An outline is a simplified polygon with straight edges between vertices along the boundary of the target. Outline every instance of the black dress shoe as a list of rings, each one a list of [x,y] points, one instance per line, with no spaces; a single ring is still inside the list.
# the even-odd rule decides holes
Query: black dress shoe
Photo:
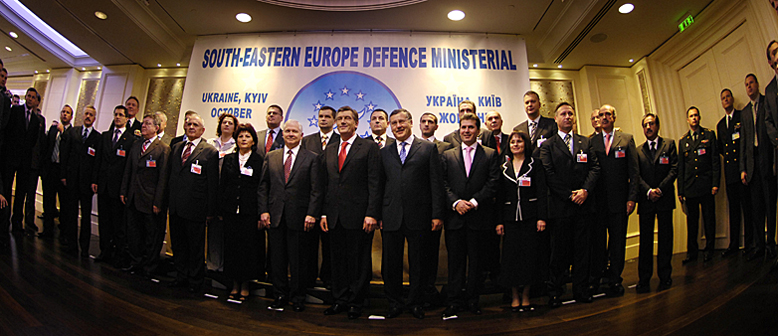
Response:
[[[202,290],[201,286],[189,286],[188,288],[188,292],[191,293],[198,293]]]
[[[574,300],[578,303],[592,303],[593,301],[593,299],[591,295],[581,293],[583,294],[574,295]]]
[[[713,256],[713,251],[709,251],[704,253],[704,257],[703,261],[706,262],[712,260]]]
[[[402,309],[398,307],[391,307],[387,313],[385,317],[386,318],[395,318],[402,314]]]
[[[620,283],[616,283],[610,285],[609,289],[606,294],[609,297],[620,297],[624,295],[625,290],[622,284]]]
[[[468,307],[468,311],[476,315],[481,315],[482,313],[480,306],[476,303],[472,304],[471,303]]]
[[[449,305],[444,311],[443,310],[442,317],[444,320],[448,319],[457,318],[457,314],[460,310],[458,306],[453,305]]]
[[[422,306],[416,306],[411,309],[411,312],[412,314],[415,318],[420,319],[424,319],[425,315],[425,314],[424,310]]]
[[[649,285],[641,284],[637,284],[636,288],[636,292],[639,294],[643,294],[651,292],[650,291],[650,287]]]
[[[723,257],[728,257],[737,254],[737,253],[739,250],[740,249],[732,248],[728,248],[722,252],[721,255]]]
[[[302,312],[305,310],[305,306],[304,303],[300,302],[296,302],[294,303],[293,304],[293,311],[296,312]]]
[[[688,256],[686,258],[682,260],[682,264],[685,265],[691,262],[693,262],[697,260],[697,258],[696,256],[692,257]]]
[[[524,310],[522,306],[510,306],[511,312],[517,313],[518,312],[523,312]]]
[[[183,288],[188,286],[188,282],[185,280],[175,280],[167,285],[168,287],[173,288]]]
[[[108,261],[106,259],[106,256],[102,253],[101,253],[93,259],[96,263]]]
[[[672,284],[672,279],[668,279],[666,280],[660,280],[660,283],[657,289],[657,291],[662,291],[670,288]]]
[[[285,298],[281,297],[277,297],[274,301],[268,308],[269,310],[282,311],[284,310],[284,306],[286,305],[287,301]]]
[[[762,249],[756,249],[747,257],[747,261],[750,261],[762,258],[765,256],[765,251]]]
[[[351,308],[350,306],[347,313],[348,319],[356,319],[360,317],[361,315],[361,309],[353,306]]]
[[[559,297],[554,295],[555,296],[550,296],[549,299],[548,304],[550,308],[558,308],[562,306],[562,302],[560,298]]]
[[[341,304],[336,303],[324,310],[324,315],[335,315],[347,310],[347,307]]]
[[[89,255],[88,251],[81,251],[80,255],[82,259],[83,258],[89,258]]]

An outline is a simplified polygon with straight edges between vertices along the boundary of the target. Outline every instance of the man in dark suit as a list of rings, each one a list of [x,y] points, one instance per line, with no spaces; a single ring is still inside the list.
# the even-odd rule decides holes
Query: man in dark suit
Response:
[[[445,206],[448,210],[444,224],[446,232],[445,238],[448,255],[448,282],[447,287],[448,306],[443,313],[443,319],[454,318],[458,312],[465,308],[476,315],[480,314],[479,297],[484,280],[484,272],[488,254],[488,245],[494,243],[489,239],[495,232],[496,224],[493,219],[495,189],[499,174],[498,166],[500,160],[495,150],[479,145],[477,139],[480,129],[480,119],[473,113],[465,113],[460,119],[459,135],[463,141],[460,145],[443,153],[443,172],[446,195]]]
[[[765,129],[774,148],[773,155],[773,172],[775,173],[778,166],[778,74],[778,43],[774,39],[768,44],[766,52],[768,63],[773,70],[775,74],[765,90]],[[765,245],[774,251],[776,240],[775,242],[776,222],[767,222],[767,232],[773,235],[768,234]],[[778,260],[775,265],[778,266]],[[761,240],[761,237],[756,238]]]
[[[62,166],[61,153],[63,142],[62,136],[72,127],[73,111],[69,105],[65,105],[60,112],[60,121],[54,121],[47,134],[47,142],[46,151],[43,157],[43,166],[41,172],[41,176],[43,191],[43,213],[44,217],[43,230],[39,235],[41,237],[53,237],[55,228],[54,218],[59,216],[59,212],[57,208],[57,198],[60,197],[60,204],[64,204],[65,200],[61,199],[65,191],[65,187],[61,181],[61,168]]]
[[[482,141],[482,145],[496,150],[499,155],[504,156],[509,150],[509,135],[503,133],[501,129],[503,121],[499,112],[495,111],[491,111],[486,114],[487,130],[483,132],[481,137]]]
[[[535,91],[527,91],[524,95],[524,105],[528,120],[525,121],[514,127],[513,131],[522,131],[529,135],[532,142],[532,146],[535,150],[532,155],[537,153],[539,148],[542,144],[544,142],[557,134],[557,125],[553,119],[544,117],[540,115],[540,108],[541,106],[539,96]]]
[[[121,202],[127,206],[126,213],[127,236],[130,260],[130,272],[140,273],[143,277],[148,277],[155,269],[158,263],[165,234],[166,217],[164,212],[169,170],[170,149],[164,142],[159,140],[157,136],[161,123],[161,118],[155,114],[148,114],[143,118],[141,130],[142,138],[134,142],[128,154],[121,184],[120,195]]]
[[[636,287],[637,293],[646,293],[650,291],[650,280],[653,274],[653,258],[655,217],[658,224],[657,271],[660,281],[658,291],[668,289],[672,283],[671,274],[672,268],[671,263],[673,247],[673,211],[675,207],[675,191],[674,182],[677,177],[678,155],[674,140],[659,137],[660,122],[658,116],[652,113],[647,113],[643,118],[642,123],[645,136],[647,140],[639,146],[637,151],[640,175],[638,179],[638,207],[640,238],[638,268],[639,281]]]
[[[186,122],[191,115],[197,114],[195,111],[189,110],[185,112],[184,119],[184,123],[182,123],[182,127],[184,132],[184,134],[175,137],[171,139],[170,144],[171,149],[176,144],[183,141],[186,137]]]
[[[370,124],[369,124],[371,131],[371,135],[366,138],[375,142],[381,148],[392,144],[395,140],[394,138],[388,136],[387,132],[388,124],[388,116],[387,112],[382,109],[376,109],[371,112]]]
[[[284,147],[284,140],[281,134],[281,124],[283,120],[283,111],[281,107],[277,105],[272,105],[268,107],[266,115],[266,121],[268,128],[257,133],[259,142],[257,145],[257,151],[263,156],[269,152],[276,149]]]
[[[425,260],[425,247],[429,242],[430,232],[442,230],[444,212],[443,205],[444,201],[441,171],[441,163],[436,144],[416,138],[412,135],[412,117],[409,111],[402,109],[392,111],[389,120],[396,142],[381,149],[384,189],[381,229],[382,239],[382,274],[384,281],[384,289],[390,305],[386,318],[398,317],[407,306],[415,318],[424,319],[423,298],[425,286],[424,272]],[[407,302],[403,305],[403,253],[406,239],[408,243],[408,251],[410,286]]]
[[[617,113],[612,105],[603,105],[600,109],[599,116],[601,128],[601,135],[590,138],[601,172],[594,192],[597,211],[597,220],[593,222],[592,243],[591,285],[598,288],[602,277],[606,278],[610,289],[605,293],[610,296],[622,296],[624,292],[621,275],[624,268],[628,217],[634,210],[637,200],[638,158],[633,135],[614,129]]]
[[[424,245],[425,265],[422,270],[424,273],[423,278],[425,282],[424,286],[425,298],[424,297],[425,308],[435,306],[440,306],[444,304],[444,298],[438,290],[435,284],[437,280],[441,237],[443,230],[431,231],[429,239],[429,243]],[[419,122],[422,140],[433,142],[436,145],[441,161],[443,157],[442,154],[447,150],[454,147],[448,142],[438,140],[435,136],[435,133],[438,128],[438,120],[436,115],[430,112],[426,112],[421,115]]]
[[[314,243],[310,244],[311,249],[309,259],[311,271],[309,274],[311,284],[315,284],[316,277],[318,276],[326,287],[330,287],[331,280],[330,236],[322,233],[320,225],[316,224],[311,231],[312,239]],[[314,153],[320,155],[328,146],[340,144],[340,135],[334,131],[335,115],[335,108],[328,106],[324,106],[319,109],[318,116],[318,120],[319,132],[314,133],[303,137],[301,147]],[[322,255],[320,268],[318,264],[318,254],[320,244]]]
[[[310,267],[311,250],[310,246],[314,244],[312,231],[321,215],[321,185],[319,161],[318,155],[299,146],[303,135],[300,123],[295,120],[289,120],[284,124],[283,133],[285,145],[282,149],[272,151],[266,156],[258,193],[259,212],[261,224],[268,229],[269,249],[274,252],[269,256],[273,259],[270,264],[274,269],[270,272],[272,278],[274,301],[267,309],[283,311],[283,307],[291,300],[294,312],[302,312],[305,308],[304,304],[307,287],[311,286],[309,272],[316,270]],[[291,273],[291,279],[286,275]]]
[[[81,246],[81,257],[88,257],[91,234],[92,200],[97,187],[93,185],[97,178],[97,158],[101,150],[100,133],[93,128],[97,113],[96,109],[92,106],[86,106],[83,115],[83,125],[78,127],[71,127],[63,138],[65,141],[62,147],[61,156],[63,167],[61,174],[62,182],[66,187],[66,204],[62,204],[61,215],[61,236],[65,236],[64,242],[67,252],[75,254]],[[77,232],[79,212],[79,205],[81,218],[80,223],[80,232]]]
[[[169,145],[173,137],[169,134],[166,133],[165,130],[167,126],[167,115],[164,113],[159,111],[154,113],[154,114],[158,116],[161,123],[159,127],[159,131],[157,135],[157,138],[166,144]]]
[[[476,113],[476,106],[474,102],[468,100],[464,100],[458,103],[458,119],[461,120],[462,116],[466,113]],[[454,147],[458,146],[462,143],[461,137],[459,133],[460,129],[456,129],[450,133],[445,136],[443,141],[450,143]]]
[[[134,96],[130,96],[125,102],[124,106],[127,108],[127,118],[126,129],[130,132],[128,133],[140,137],[141,135],[141,127],[142,121],[135,119],[139,111],[139,102],[138,98]],[[113,122],[109,128],[110,133],[114,130],[114,125]]]
[[[3,144],[6,133],[6,128],[10,115],[12,103],[10,98],[5,95],[0,95],[0,158],[2,158]],[[0,59],[0,68],[3,68],[3,63]],[[2,173],[2,168],[4,167],[0,166],[0,176]]]
[[[100,152],[97,161],[96,171],[98,175],[95,184],[98,196],[99,227],[99,241],[101,254],[96,257],[94,261],[111,261],[115,259],[128,259],[129,255],[127,244],[127,237],[125,207],[120,200],[121,179],[117,176],[123,176],[129,152],[138,137],[131,133],[126,127],[127,123],[127,108],[120,105],[114,108],[113,117],[113,130],[101,134]]]
[[[715,202],[714,197],[719,190],[720,170],[720,165],[715,132],[700,126],[700,114],[698,108],[691,106],[687,111],[687,122],[691,129],[679,142],[678,187],[678,196],[680,201],[686,205],[687,211],[687,256],[683,261],[684,265],[697,259],[699,250],[697,241],[699,217],[701,207],[704,224],[704,232],[706,241],[705,254],[705,260],[709,260],[712,256],[715,244]]]
[[[16,185],[13,203],[13,214],[11,218],[14,232],[23,233],[22,225],[23,221],[28,234],[34,235],[38,233],[38,228],[35,224],[35,196],[38,178],[46,145],[45,132],[45,118],[39,114],[38,106],[40,102],[40,96],[34,88],[28,88],[26,95],[25,105],[12,108],[6,129],[2,153],[3,168],[3,178],[6,195],[11,195],[12,185],[15,176]],[[2,230],[8,230],[7,218],[0,219]]]
[[[769,237],[774,237],[775,233],[776,213],[776,177],[772,168],[774,151],[766,130],[765,119],[766,109],[765,98],[759,91],[759,84],[754,74],[748,74],[745,79],[745,88],[750,100],[741,113],[741,133],[739,159],[740,176],[746,193],[750,194],[752,202],[749,210],[753,212],[751,223],[745,222],[744,231],[745,245],[751,259],[761,257],[763,250],[771,257],[774,253],[773,245],[766,247],[764,238],[765,218],[767,224]],[[721,254],[725,257],[739,251],[739,231],[734,231],[730,228],[730,247]]]
[[[549,213],[552,247],[550,277],[553,289],[550,294],[549,305],[553,308],[561,307],[561,297],[565,287],[564,275],[570,264],[569,255],[572,255],[573,271],[572,278],[574,299],[578,302],[589,303],[593,301],[588,286],[590,259],[590,227],[595,209],[590,192],[594,190],[600,173],[600,169],[594,149],[589,138],[572,133],[575,111],[568,103],[564,102],[558,105],[555,111],[558,132],[541,145],[539,154],[546,172],[548,186],[550,191],[549,209],[554,209]]]
[[[329,232],[331,241],[332,292],[334,304],[324,311],[324,315],[333,315],[348,310],[348,319],[357,319],[361,314],[363,305],[367,299],[372,268],[371,249],[374,230],[378,228],[378,221],[381,210],[381,160],[378,146],[373,142],[356,135],[359,118],[358,113],[349,106],[344,106],[337,111],[335,119],[341,139],[337,147],[328,145],[323,154],[321,167],[325,193],[321,225],[322,231]]]
[[[200,291],[204,283],[205,269],[204,249],[206,223],[214,217],[216,210],[216,201],[219,178],[218,151],[201,137],[205,129],[200,115],[193,114],[186,120],[186,140],[173,146],[170,155],[170,169],[168,186],[172,192],[168,199],[170,222],[170,233],[174,262],[177,273],[175,281],[170,284],[171,287],[187,287],[193,293]]]
[[[750,209],[752,203],[750,193],[741,181],[740,166],[739,162],[742,137],[741,111],[735,109],[733,103],[734,101],[730,90],[726,88],[720,92],[720,99],[726,115],[717,123],[717,149],[719,153],[723,157],[727,199],[729,206],[730,247],[734,250],[738,250],[741,227],[741,213],[745,223],[753,223],[753,214]],[[706,261],[710,258],[706,255]]]

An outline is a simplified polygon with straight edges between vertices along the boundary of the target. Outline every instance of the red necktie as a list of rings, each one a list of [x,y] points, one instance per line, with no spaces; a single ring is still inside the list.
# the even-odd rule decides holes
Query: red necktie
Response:
[[[611,145],[611,141],[610,136],[612,136],[608,133],[606,133],[606,141],[605,145],[606,155],[610,154],[609,153],[609,150]]]
[[[338,157],[338,163],[339,171],[341,171],[345,160],[347,155],[347,153],[346,149],[348,145],[348,142],[343,142],[342,145],[342,147]]]
[[[143,153],[145,153],[148,148],[150,144],[150,140],[146,140],[143,145],[142,152]]]
[[[288,181],[292,166],[292,157],[293,153],[290,149],[287,153],[287,159],[285,160],[284,167],[285,182],[289,182]]]
[[[265,153],[269,152],[272,146],[273,142],[273,136],[274,130],[270,129],[272,130],[268,130],[268,136],[266,141],[265,152]]]
[[[498,153],[499,154],[501,154],[501,137],[500,135],[496,135],[495,137],[496,141],[496,145]]]
[[[193,143],[191,142],[187,142],[186,148],[182,156],[182,166],[191,154],[191,150]]]

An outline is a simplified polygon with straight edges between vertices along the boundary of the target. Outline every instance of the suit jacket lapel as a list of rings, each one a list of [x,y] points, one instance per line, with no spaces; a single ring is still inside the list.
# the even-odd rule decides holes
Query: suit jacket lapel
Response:
[[[555,134],[556,138],[558,138],[558,141],[555,141],[555,143],[559,148],[563,150],[563,152],[567,154],[568,156],[572,157],[572,153],[570,152],[570,148],[568,148],[565,144],[564,140],[559,134]],[[574,141],[574,136],[572,140],[571,138],[571,141]]]
[[[298,151],[297,156],[294,160],[294,162],[288,179],[287,184],[291,181],[292,181],[294,177],[299,169],[298,167],[299,167],[304,164],[307,157],[303,152],[302,148],[301,147]]]
[[[614,149],[618,148],[619,140],[620,142],[621,138],[620,132],[616,132],[614,129],[613,133],[613,137],[611,140],[610,146],[609,153],[614,151]]]
[[[513,168],[513,165],[511,161],[505,161],[502,165],[502,172],[505,177],[509,180],[515,184],[517,181],[515,177],[515,172]]]
[[[197,158],[202,151],[205,145],[208,145],[205,143],[205,139],[201,139],[199,144],[193,149],[192,148],[192,152],[185,162],[182,164],[182,168],[194,161],[198,159]],[[187,145],[184,145],[184,151],[186,146]],[[182,154],[183,156],[183,151]]]
[[[151,153],[155,148],[159,146],[158,140],[156,140],[152,142],[146,150],[144,153],[143,150],[142,141],[140,146],[141,152],[139,158],[142,158],[147,155]],[[147,141],[144,138],[143,142]]]
[[[351,147],[348,152],[343,164],[343,168],[345,168],[348,164],[350,160],[360,149],[364,141],[360,141],[361,138],[357,136],[351,146]],[[337,165],[337,160],[336,163]]]
[[[414,141],[410,144],[410,148],[407,153],[406,158],[406,162],[416,153],[421,145],[421,140],[418,138],[414,138]],[[399,145],[397,141],[394,143]],[[399,155],[398,153],[398,157],[399,159]]]

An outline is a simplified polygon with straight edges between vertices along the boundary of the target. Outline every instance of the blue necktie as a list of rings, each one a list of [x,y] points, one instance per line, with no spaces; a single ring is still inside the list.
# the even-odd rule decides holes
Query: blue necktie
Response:
[[[399,154],[401,161],[404,164],[407,154],[405,148],[405,147],[407,144],[407,142],[403,141],[401,144],[401,150]]]

